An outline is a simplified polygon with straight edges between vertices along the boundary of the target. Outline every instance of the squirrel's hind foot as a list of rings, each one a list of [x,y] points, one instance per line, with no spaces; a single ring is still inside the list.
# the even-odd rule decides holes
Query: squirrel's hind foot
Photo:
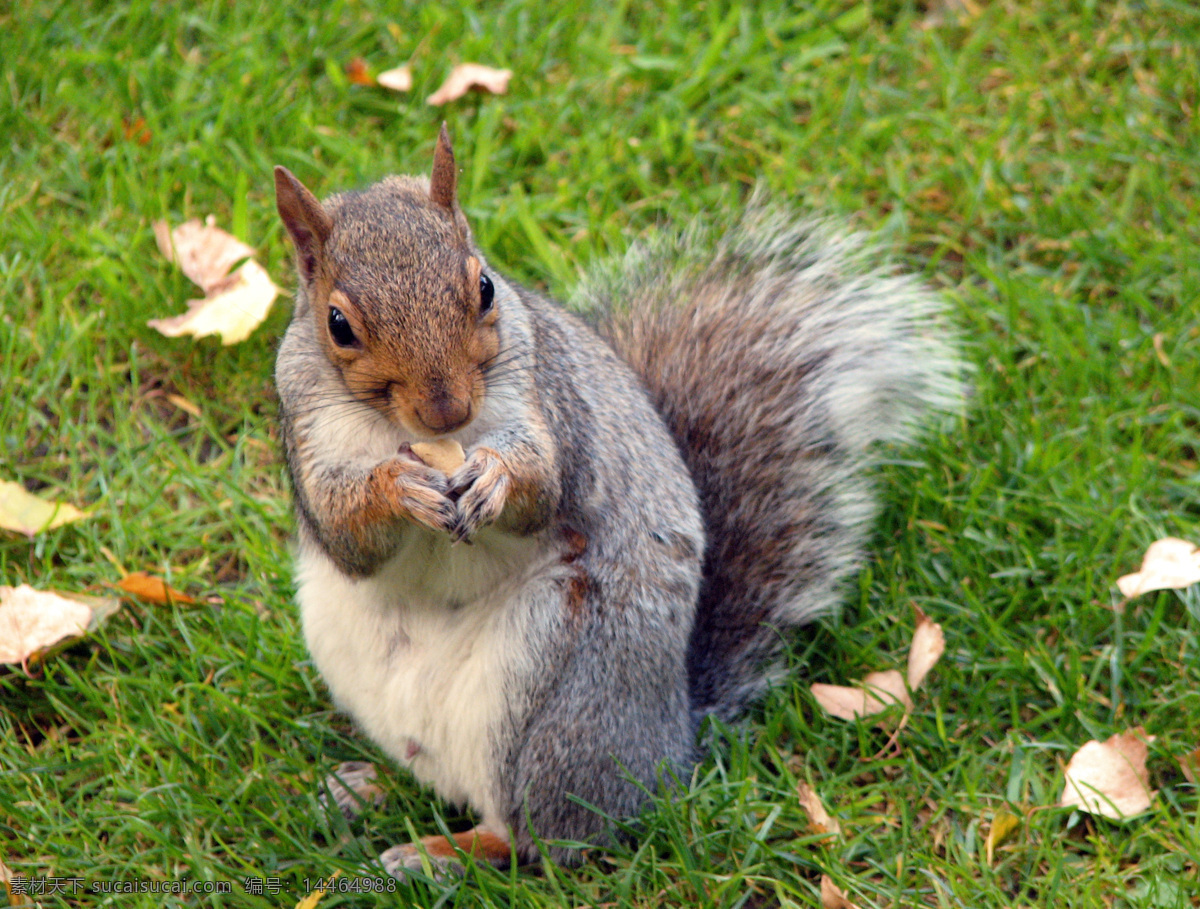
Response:
[[[402,844],[387,849],[378,857],[383,869],[390,875],[399,879],[405,879],[410,872],[424,872],[439,880],[463,873],[461,856],[464,852],[478,861],[485,861],[497,867],[505,867],[510,863],[512,854],[507,838],[480,827],[450,836],[426,836],[416,843]]]
[[[379,808],[386,798],[383,790],[376,784],[377,772],[375,766],[369,762],[359,761],[348,761],[342,763],[325,778],[319,800],[323,807],[333,806],[337,808],[348,822],[354,821],[368,805]]]

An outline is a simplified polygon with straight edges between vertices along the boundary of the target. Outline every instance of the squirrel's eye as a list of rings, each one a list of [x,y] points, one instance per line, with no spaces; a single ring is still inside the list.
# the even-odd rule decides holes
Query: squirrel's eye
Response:
[[[330,333],[335,343],[342,347],[350,347],[355,345],[357,340],[349,321],[339,309],[331,306],[329,310],[328,324]]]
[[[480,313],[483,314],[490,312],[493,306],[494,294],[494,287],[492,282],[486,274],[480,274],[480,288],[481,298]]]

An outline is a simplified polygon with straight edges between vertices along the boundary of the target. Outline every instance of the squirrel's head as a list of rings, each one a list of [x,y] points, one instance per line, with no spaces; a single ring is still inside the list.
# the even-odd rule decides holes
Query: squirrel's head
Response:
[[[415,436],[427,437],[451,432],[469,423],[482,404],[487,369],[500,352],[499,305],[456,197],[456,167],[447,132],[443,124],[436,147],[431,178],[391,177],[362,191],[334,196],[323,205],[285,168],[275,167],[277,208],[296,250],[299,280],[324,353],[355,397],[375,407]]]

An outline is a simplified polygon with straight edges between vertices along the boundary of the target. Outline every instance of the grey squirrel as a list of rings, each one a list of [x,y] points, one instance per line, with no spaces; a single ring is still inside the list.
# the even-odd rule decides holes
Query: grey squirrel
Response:
[[[297,594],[306,642],[335,700],[387,754],[450,802],[469,804],[480,821],[470,832],[391,847],[380,858],[393,875],[421,867],[422,853],[444,868],[462,851],[498,864],[537,858],[536,839],[593,842],[606,836],[604,816],[633,817],[665,768],[686,773],[697,759],[696,731],[706,715],[735,718],[778,670],[784,633],[828,611],[860,557],[875,507],[867,470],[874,442],[908,442],[928,412],[951,407],[959,394],[959,360],[941,323],[944,303],[917,281],[871,269],[858,241],[755,203],[726,235],[713,239],[699,229],[658,239],[584,282],[578,301],[592,325],[502,277],[478,249],[457,198],[455,160],[443,125],[429,178],[397,177],[320,202],[284,167],[275,168],[277,208],[297,253],[298,288],[294,316],[279,349],[276,372],[284,444],[298,513]],[[456,439],[466,454],[461,466],[439,469],[422,460],[421,442]],[[551,858],[575,862],[577,849],[548,843]]]

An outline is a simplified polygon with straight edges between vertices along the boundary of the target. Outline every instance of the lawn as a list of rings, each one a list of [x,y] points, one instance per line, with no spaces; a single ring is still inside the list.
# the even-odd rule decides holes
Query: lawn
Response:
[[[886,453],[877,536],[842,612],[796,640],[792,677],[702,762],[681,798],[654,803],[631,846],[593,855],[581,868],[470,869],[461,880],[396,884],[395,902],[448,906],[815,906],[826,873],[861,907],[1180,907],[1200,905],[1200,800],[1175,759],[1200,747],[1200,593],[1166,591],[1122,603],[1114,579],[1136,568],[1148,543],[1167,534],[1200,542],[1200,118],[1200,10],[1183,0],[1132,2],[817,0],[797,10],[782,4],[579,2],[424,3],[330,2],[310,12],[284,3],[30,2],[0,6],[0,478],[88,510],[88,518],[32,537],[0,533],[0,583],[106,595],[127,572],[151,571],[200,602],[172,607],[131,600],[94,635],[31,670],[0,668],[0,858],[17,875],[80,881],[35,897],[43,905],[293,907],[315,880],[355,871],[388,845],[470,822],[396,771],[382,774],[388,804],[350,825],[318,804],[319,781],[340,760],[384,760],[332,705],[305,652],[291,600],[289,495],[281,462],[271,365],[291,304],[285,297],[245,343],[162,337],[146,321],[179,312],[196,289],[156,251],[152,222],[212,216],[251,245],[278,284],[292,287],[290,249],[274,208],[271,167],[282,163],[321,196],[393,173],[427,171],[438,124],[448,122],[461,166],[460,193],[481,245],[504,272],[565,299],[589,267],[656,226],[734,210],[757,183],[778,201],[876,233],[891,259],[945,292],[974,370],[968,407],[913,449]],[[823,715],[808,688],[903,664],[916,604],[943,626],[948,645],[899,735]],[[1057,807],[1066,761],[1080,744],[1140,725],[1150,734],[1151,809],[1119,823]],[[471,95],[437,109],[424,100],[462,60],[512,68],[507,95]],[[406,96],[351,80],[356,57],[373,73],[411,61],[415,85]],[[843,829],[834,840],[813,831],[795,793],[799,781],[814,786]],[[229,895],[99,892],[119,886],[231,887]],[[361,894],[328,892],[320,906],[363,905]],[[1017,823],[990,851],[988,833],[1009,814]]]

